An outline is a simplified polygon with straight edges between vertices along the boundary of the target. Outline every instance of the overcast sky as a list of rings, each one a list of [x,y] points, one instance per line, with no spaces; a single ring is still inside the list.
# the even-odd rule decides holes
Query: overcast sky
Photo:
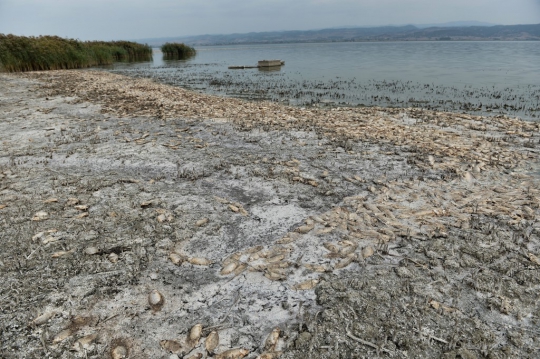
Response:
[[[440,23],[454,21],[472,20],[500,24],[525,24],[540,23],[540,0],[264,0],[44,0],[0,0],[0,33],[11,33],[19,35],[55,35],[86,40],[134,39],[211,34],[284,30],[301,30],[345,26],[362,26]]]

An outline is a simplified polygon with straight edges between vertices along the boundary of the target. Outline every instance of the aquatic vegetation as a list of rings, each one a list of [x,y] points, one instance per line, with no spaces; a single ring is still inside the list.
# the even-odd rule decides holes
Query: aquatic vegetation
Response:
[[[196,55],[196,50],[192,47],[189,46],[182,43],[166,43],[160,47],[163,53],[165,58],[180,59],[188,58],[192,56]]]
[[[0,34],[0,71],[9,72],[14,72],[67,69],[72,69],[111,64],[118,61],[139,61],[152,59],[152,49],[147,45],[124,41],[105,42],[101,41],[92,41],[84,42],[72,39],[66,39],[55,36],[49,36],[29,37]]]

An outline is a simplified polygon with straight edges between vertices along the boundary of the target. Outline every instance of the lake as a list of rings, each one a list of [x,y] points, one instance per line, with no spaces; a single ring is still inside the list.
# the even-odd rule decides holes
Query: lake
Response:
[[[503,114],[529,119],[538,119],[540,115],[540,42],[391,42],[242,45],[198,47],[195,58],[178,61],[164,61],[160,49],[154,49],[154,62],[124,64],[120,63],[106,69],[129,76],[153,78],[157,81],[208,93],[254,100],[269,100],[297,106],[355,106],[420,107],[438,110],[492,115]],[[255,65],[261,59],[282,59],[286,65],[273,71],[263,71],[259,69],[229,70],[230,65]]]

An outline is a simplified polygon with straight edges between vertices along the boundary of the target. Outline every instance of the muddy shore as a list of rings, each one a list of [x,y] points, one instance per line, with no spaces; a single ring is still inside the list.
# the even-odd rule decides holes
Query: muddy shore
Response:
[[[0,75],[0,294],[0,356],[7,358],[97,358],[112,357],[147,358],[384,358],[535,358],[540,356],[538,291],[540,287],[540,165],[540,124],[503,116],[485,117],[411,109],[357,108],[309,109],[204,95],[146,80],[93,71],[54,71],[19,75]],[[216,331],[220,339],[211,355],[205,348]]]

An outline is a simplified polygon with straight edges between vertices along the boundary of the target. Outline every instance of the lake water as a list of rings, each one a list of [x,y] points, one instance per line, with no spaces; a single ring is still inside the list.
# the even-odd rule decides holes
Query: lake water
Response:
[[[160,50],[154,49],[154,62],[127,64],[116,64],[108,70],[131,76],[152,78],[161,82],[208,93],[245,98],[252,100],[268,100],[302,106],[357,106],[422,107],[431,109],[479,114],[505,114],[530,119],[537,119],[540,115],[540,42],[380,42],[376,43],[336,43],[211,46],[197,48],[197,55],[189,60],[175,61],[163,61]],[[263,71],[259,69],[229,70],[228,65],[255,65],[261,59],[282,59],[286,64],[274,71]]]

